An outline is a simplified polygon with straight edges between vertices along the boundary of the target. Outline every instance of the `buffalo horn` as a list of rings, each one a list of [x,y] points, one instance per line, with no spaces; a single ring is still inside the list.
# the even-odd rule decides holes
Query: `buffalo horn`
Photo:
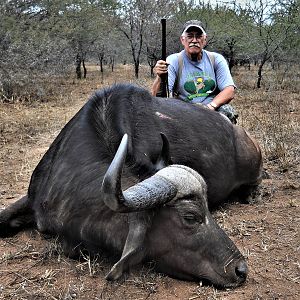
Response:
[[[117,152],[104,177],[102,185],[102,193],[105,204],[111,209],[118,212],[129,212],[143,210],[155,207],[163,204],[173,199],[177,192],[176,187],[166,179],[158,175],[153,176],[129,188],[123,193],[121,187],[121,175],[127,152],[128,136],[126,133],[123,137]]]

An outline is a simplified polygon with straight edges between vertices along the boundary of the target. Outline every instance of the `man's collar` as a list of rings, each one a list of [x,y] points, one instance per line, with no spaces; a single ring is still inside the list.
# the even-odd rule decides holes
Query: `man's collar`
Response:
[[[204,49],[201,50],[200,57],[201,55],[200,59],[194,60],[191,59],[187,53],[185,49],[183,51],[184,54],[187,58],[189,60],[192,62],[201,62],[203,55]]]

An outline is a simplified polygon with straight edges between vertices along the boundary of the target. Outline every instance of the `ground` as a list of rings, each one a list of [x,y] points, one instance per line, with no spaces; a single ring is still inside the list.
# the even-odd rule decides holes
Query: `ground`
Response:
[[[300,299],[300,271],[299,256],[300,250],[299,227],[299,191],[300,187],[299,150],[300,131],[299,125],[299,78],[292,77],[298,89],[289,92],[282,80],[279,88],[273,80],[279,73],[268,72],[265,79],[266,85],[261,91],[253,89],[255,83],[248,78],[255,78],[255,70],[249,71],[239,68],[234,75],[239,88],[235,101],[235,105],[239,112],[239,124],[247,129],[259,142],[263,152],[265,176],[261,185],[261,197],[249,204],[233,203],[225,205],[213,214],[217,221],[235,243],[247,260],[249,268],[249,275],[245,284],[235,289],[218,290],[213,287],[204,285],[200,282],[185,282],[154,272],[149,264],[140,265],[133,269],[125,279],[112,283],[105,281],[104,277],[112,266],[112,261],[102,257],[92,260],[87,255],[79,261],[67,258],[63,255],[55,239],[46,240],[36,230],[22,232],[11,238],[0,239],[0,299],[190,299]],[[101,85],[95,68],[90,67],[90,79],[79,81],[71,79],[59,80],[51,79],[56,100],[4,103],[0,103],[0,210],[16,200],[26,193],[32,171],[59,131],[85,102],[95,89],[113,83],[115,79],[131,81],[128,77],[132,70],[130,66],[119,66],[113,74],[106,74],[107,80]],[[151,81],[143,72],[141,77],[147,79],[134,82],[149,88]]]

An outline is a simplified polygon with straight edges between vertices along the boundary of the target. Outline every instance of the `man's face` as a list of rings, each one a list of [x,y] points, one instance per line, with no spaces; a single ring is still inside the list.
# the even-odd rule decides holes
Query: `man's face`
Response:
[[[192,31],[184,33],[181,37],[181,42],[187,54],[191,56],[199,55],[206,44],[206,35],[201,32],[196,30],[192,30]]]

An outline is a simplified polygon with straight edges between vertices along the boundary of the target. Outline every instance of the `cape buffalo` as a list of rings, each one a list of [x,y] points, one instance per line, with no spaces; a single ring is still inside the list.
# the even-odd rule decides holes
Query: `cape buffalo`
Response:
[[[247,274],[246,262],[236,247],[211,217],[208,207],[212,208],[224,202],[233,191],[257,185],[260,181],[261,163],[261,154],[258,146],[242,128],[232,124],[215,112],[174,99],[170,100],[153,97],[145,90],[132,85],[116,85],[95,93],[83,107],[62,130],[33,172],[27,195],[4,210],[0,214],[0,236],[5,237],[16,233],[25,227],[36,227],[40,232],[58,236],[67,255],[76,256],[82,247],[95,254],[100,248],[122,255],[106,277],[111,280],[117,279],[132,266],[144,260],[153,260],[158,270],[178,278],[192,280],[206,279],[219,287],[234,287],[245,281]]]

